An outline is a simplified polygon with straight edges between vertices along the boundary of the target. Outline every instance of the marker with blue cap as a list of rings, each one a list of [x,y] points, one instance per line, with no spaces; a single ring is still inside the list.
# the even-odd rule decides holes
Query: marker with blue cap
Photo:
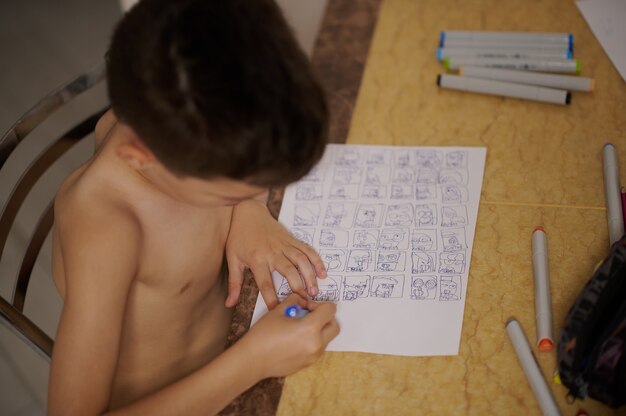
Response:
[[[303,308],[296,304],[290,306],[285,309],[285,316],[289,317],[290,318],[302,318],[306,316],[309,312],[307,309]]]

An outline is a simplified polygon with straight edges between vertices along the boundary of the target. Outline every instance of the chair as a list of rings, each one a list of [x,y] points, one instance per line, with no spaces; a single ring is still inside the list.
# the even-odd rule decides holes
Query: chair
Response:
[[[52,354],[53,340],[24,314],[24,306],[32,271],[42,246],[52,227],[54,215],[53,210],[53,200],[40,216],[31,236],[20,264],[10,298],[6,299],[0,296],[0,322],[49,362]],[[36,183],[53,164],[74,145],[93,132],[97,121],[109,106],[78,120],[65,134],[48,141],[30,163],[21,171],[21,175],[8,194],[7,199],[0,213],[0,260],[6,247],[7,240],[14,224],[16,217],[24,205],[24,201]],[[93,88],[103,80],[105,75],[104,62],[49,94],[16,122],[0,140],[0,172],[5,166],[7,161],[24,139],[56,111],[78,96]],[[0,279],[8,278],[0,274]]]

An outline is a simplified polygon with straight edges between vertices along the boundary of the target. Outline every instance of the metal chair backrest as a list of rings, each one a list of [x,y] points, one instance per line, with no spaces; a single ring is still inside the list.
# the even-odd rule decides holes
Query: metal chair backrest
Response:
[[[9,300],[0,296],[0,322],[24,341],[49,362],[52,352],[53,340],[24,314],[24,305],[32,271],[42,246],[53,225],[53,201],[51,201],[39,218],[27,246],[19,267],[13,290]],[[8,193],[7,199],[0,212],[0,259],[2,257],[9,235],[19,211],[33,187],[51,165],[73,146],[94,131],[97,121],[108,108],[104,108],[78,122],[63,135],[47,142],[38,154],[23,170],[19,178]],[[105,76],[105,68],[103,63],[70,82],[58,88],[43,99],[16,122],[0,140],[0,171],[19,144],[38,126],[57,110],[76,97],[97,85]]]

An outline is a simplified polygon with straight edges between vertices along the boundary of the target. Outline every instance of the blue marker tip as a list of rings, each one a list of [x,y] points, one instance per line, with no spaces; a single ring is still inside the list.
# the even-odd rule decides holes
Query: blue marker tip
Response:
[[[567,59],[572,59],[572,53],[569,49],[567,52]]]
[[[285,316],[289,317],[290,318],[301,318],[307,315],[309,311],[306,309],[300,307],[298,304],[287,307],[285,310]]]
[[[436,54],[436,59],[439,61],[443,60],[442,59],[442,53],[441,48],[438,48]]]

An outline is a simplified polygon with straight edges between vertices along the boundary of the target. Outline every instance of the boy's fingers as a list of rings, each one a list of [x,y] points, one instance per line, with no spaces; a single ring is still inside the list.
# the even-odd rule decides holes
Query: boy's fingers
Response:
[[[320,303],[308,302],[307,305],[308,308],[311,312],[305,318],[309,318],[317,320],[321,327],[325,326],[328,323],[334,319],[336,312],[336,305],[332,303]]]
[[[243,271],[240,266],[235,264],[235,262],[231,262],[233,268],[229,267],[228,286],[228,295],[225,304],[226,307],[230,307],[234,306],[238,302],[241,289],[243,283],[244,275]]]
[[[315,272],[318,277],[323,279],[327,277],[327,272],[325,268],[324,264],[321,258],[315,249],[304,243],[298,242],[294,247],[303,252],[308,258],[309,262],[313,265]]]
[[[340,333],[340,327],[336,319],[333,319],[329,322],[322,328],[321,333],[323,343],[326,345]]]
[[[277,298],[270,271],[267,267],[259,266],[251,266],[250,269],[254,276],[260,293],[264,300],[267,306],[270,310],[274,308],[279,303]]]
[[[292,292],[296,293],[303,297],[307,297],[308,295],[305,289],[303,281],[301,276],[298,270],[292,263],[285,258],[281,261],[278,262],[275,266],[276,271],[286,278]]]
[[[310,297],[315,297],[318,293],[318,289],[315,275],[315,271],[307,256],[299,250],[295,248],[284,251],[284,256],[297,266],[299,272],[305,282],[305,289]]]

